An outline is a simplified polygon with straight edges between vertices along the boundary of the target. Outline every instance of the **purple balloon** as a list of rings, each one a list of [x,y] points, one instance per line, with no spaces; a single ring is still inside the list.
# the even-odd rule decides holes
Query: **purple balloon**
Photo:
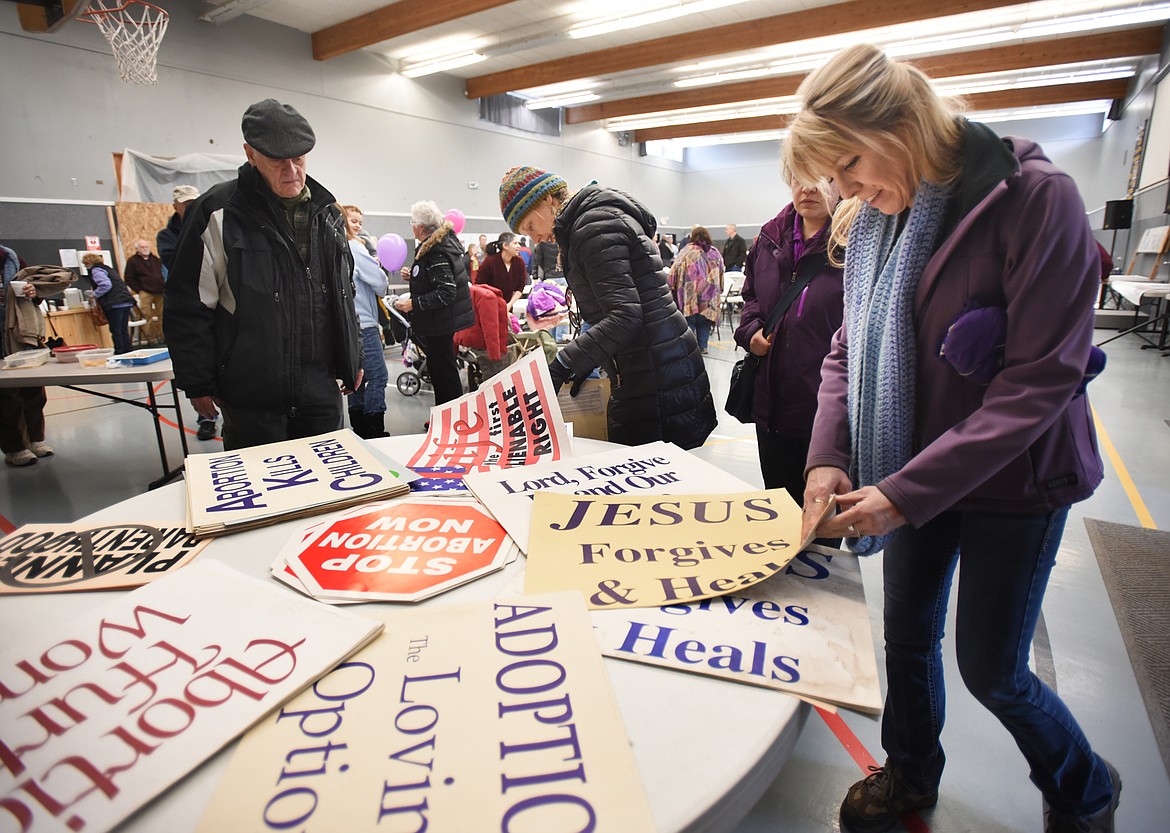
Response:
[[[445,219],[451,223],[456,234],[462,233],[465,223],[465,215],[460,209],[449,209],[445,215]]]
[[[378,239],[376,248],[379,261],[384,268],[391,272],[396,272],[401,269],[405,262],[407,254],[407,244],[401,236],[389,232]]]

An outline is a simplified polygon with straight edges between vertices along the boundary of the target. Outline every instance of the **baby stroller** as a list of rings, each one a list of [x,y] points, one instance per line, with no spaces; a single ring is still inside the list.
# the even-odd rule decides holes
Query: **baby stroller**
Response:
[[[408,315],[403,313],[394,306],[394,301],[403,296],[386,296],[386,307],[396,331],[402,332],[399,340],[402,345],[402,361],[405,369],[397,376],[396,387],[400,394],[407,396],[415,396],[425,383],[430,388],[431,380],[427,367],[427,358],[422,345],[413,338],[413,332]],[[461,348],[456,355],[457,365],[460,370],[466,369],[469,384],[472,391],[482,378],[475,355]]]

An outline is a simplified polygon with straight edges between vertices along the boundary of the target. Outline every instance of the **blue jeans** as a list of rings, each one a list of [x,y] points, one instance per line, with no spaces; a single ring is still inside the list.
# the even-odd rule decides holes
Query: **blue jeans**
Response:
[[[946,712],[941,645],[949,593],[956,566],[961,563],[956,615],[956,647],[959,670],[968,689],[1007,728],[1031,767],[1031,779],[1054,810],[1085,816],[1105,807],[1113,793],[1110,775],[1061,699],[1028,668],[1028,656],[1047,583],[1055,560],[1068,511],[1066,506],[1049,514],[1019,515],[977,512],[946,512],[917,529],[907,526],[898,531],[884,553],[884,622],[888,693],[882,722],[882,742],[891,762],[918,791],[937,788],[945,761],[940,738]]]
[[[364,373],[362,386],[359,390],[348,395],[348,409],[360,409],[367,414],[383,414],[386,410],[385,390],[388,383],[389,375],[383,352],[383,345],[380,328],[376,326],[362,329],[362,366]]]
[[[709,338],[712,327],[712,321],[701,314],[696,314],[685,317],[691,329],[695,334],[700,350],[707,350]]]

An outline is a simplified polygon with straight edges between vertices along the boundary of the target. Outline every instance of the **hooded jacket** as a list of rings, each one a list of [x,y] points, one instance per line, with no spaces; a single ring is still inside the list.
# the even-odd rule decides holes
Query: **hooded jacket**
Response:
[[[470,289],[475,318],[474,325],[455,333],[454,341],[457,346],[484,350],[491,361],[500,361],[507,352],[508,336],[510,332],[509,315],[501,291],[495,286],[488,284],[471,284]]]
[[[469,259],[450,222],[446,222],[417,247],[409,281],[412,304],[411,326],[419,336],[451,335],[472,325],[475,321],[469,286]]]
[[[302,261],[282,206],[252,165],[244,163],[236,180],[217,185],[188,206],[165,292],[164,330],[175,372],[175,383],[192,398],[214,394],[233,406],[268,411],[294,409],[302,405],[305,366],[324,367],[351,389],[361,365],[361,342],[354,301],[353,262],[345,232],[345,221],[333,195],[310,177],[307,181],[310,192],[310,262]]]
[[[566,277],[582,316],[591,327],[564,348],[561,354],[575,377],[585,377],[596,367],[604,367],[611,380],[611,399],[608,411],[609,440],[628,445],[664,440],[688,449],[701,446],[717,422],[708,379],[696,339],[672,298],[653,237],[657,225],[651,213],[625,193],[591,184],[581,190],[564,205],[553,227]]]
[[[771,348],[764,357],[756,377],[753,404],[753,420],[771,433],[791,437],[807,437],[811,434],[821,379],[821,365],[843,320],[843,286],[842,269],[829,264],[826,259],[811,281],[780,319]],[[794,225],[798,213],[790,204],[764,225],[748,256],[742,294],[744,306],[735,336],[736,343],[747,351],[753,335],[765,326],[770,314],[794,280],[798,264],[794,258]],[[804,243],[802,259],[824,255],[829,228],[827,223],[823,231]]]
[[[938,247],[922,273],[914,298],[917,362],[914,456],[902,469],[875,485],[918,527],[947,510],[1030,513],[1051,511],[1089,497],[1104,476],[1086,393],[1078,392],[1088,363],[1093,329],[1092,307],[1099,283],[1100,262],[1081,199],[1071,178],[1056,168],[1033,141],[1011,137],[999,138],[983,124],[965,124],[963,173],[950,203]],[[1007,331],[1002,367],[987,386],[966,379],[938,354],[948,328],[970,307],[997,306],[1007,311]],[[848,333],[843,325],[826,360],[807,467],[830,465],[849,471],[850,449],[847,398]]]

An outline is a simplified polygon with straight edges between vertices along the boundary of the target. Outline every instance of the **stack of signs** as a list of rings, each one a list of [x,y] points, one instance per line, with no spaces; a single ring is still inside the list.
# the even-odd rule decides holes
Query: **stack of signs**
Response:
[[[474,499],[410,497],[396,501],[363,505],[324,520],[296,534],[284,548],[270,570],[275,578],[317,599],[331,603],[365,601],[420,601],[497,570],[516,558],[519,551],[502,526]]]
[[[210,541],[197,541],[179,522],[141,522],[137,523],[108,523],[97,526],[78,524],[33,524],[22,527],[0,540],[0,594],[14,594],[117,589],[137,586],[153,581],[191,562]]]
[[[198,833],[260,833],[277,829],[395,833],[468,833],[472,831],[592,831],[599,833],[650,833],[656,828],[602,659],[578,594],[557,594],[383,614],[388,626],[382,636],[247,734],[236,749],[199,825]]]
[[[513,537],[522,551],[528,552],[534,494],[539,490],[580,495],[669,494],[704,492],[709,493],[739,493],[751,491],[752,486],[670,443],[656,442],[639,446],[616,449],[571,459],[542,461],[520,469],[506,469],[469,474],[464,478],[468,487]]]
[[[570,436],[562,416],[543,353],[535,351],[484,382],[473,392],[432,409],[428,432],[422,444],[407,464],[423,477],[436,476],[450,481],[460,473],[528,465],[540,459],[559,459],[570,452]]]
[[[187,456],[185,464],[187,492],[188,529],[201,538],[245,530],[288,519],[333,511],[373,500],[382,500],[406,494],[411,475],[405,468],[374,453],[352,431],[342,430],[328,434],[219,453]]]
[[[48,622],[38,642],[9,645],[0,660],[0,725],[3,729],[4,766],[0,768],[0,800],[5,830],[103,832],[111,829],[379,633],[384,624],[302,600],[217,562],[204,560],[126,594],[71,621]]]

